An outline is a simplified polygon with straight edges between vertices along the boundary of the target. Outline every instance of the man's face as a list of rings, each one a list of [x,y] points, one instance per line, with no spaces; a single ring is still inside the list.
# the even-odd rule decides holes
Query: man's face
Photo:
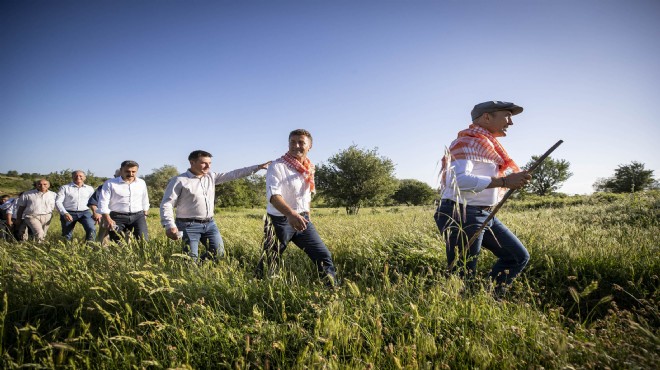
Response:
[[[302,135],[294,135],[289,138],[289,154],[295,157],[299,160],[306,159],[308,151],[312,148],[312,143],[309,137]]]
[[[137,165],[133,167],[122,167],[120,170],[122,179],[126,181],[134,181],[137,175],[138,169]]]
[[[47,192],[50,186],[50,184],[48,181],[44,180],[40,180],[37,184],[37,190],[41,192]]]
[[[72,174],[72,179],[75,184],[79,186],[80,186],[85,183],[84,182],[86,179],[86,177],[84,173],[80,172],[76,172]]]
[[[509,126],[513,125],[512,116],[511,112],[507,111],[495,111],[497,112],[485,113],[489,115],[489,118],[487,122],[483,127],[487,129],[493,136],[498,137],[503,137],[507,135],[506,132]]]
[[[4,197],[0,198],[0,205],[6,203],[8,201],[9,197]]]
[[[207,174],[210,170],[212,161],[212,157],[200,157],[190,161],[190,170],[194,175],[199,176]]]

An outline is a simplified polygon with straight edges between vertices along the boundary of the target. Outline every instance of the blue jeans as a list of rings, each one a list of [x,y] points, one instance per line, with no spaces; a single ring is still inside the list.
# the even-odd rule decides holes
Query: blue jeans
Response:
[[[92,218],[92,213],[88,210],[83,211],[67,211],[72,218],[71,222],[66,221],[64,215],[60,215],[60,219],[62,227],[62,236],[68,240],[72,239],[73,232],[75,225],[79,222],[83,227],[85,231],[86,235],[86,241],[94,241],[96,234],[95,222]]]
[[[257,269],[258,274],[263,271],[265,259],[271,266],[277,263],[281,255],[287,247],[288,242],[292,241],[297,246],[302,249],[315,264],[318,274],[321,279],[332,278],[325,281],[330,285],[336,284],[336,270],[332,258],[331,253],[321,239],[313,224],[309,219],[309,215],[303,215],[308,222],[305,231],[296,231],[288,222],[286,216],[276,216],[268,214],[265,227],[264,256],[259,262]],[[268,224],[268,218],[272,225],[272,230]]]
[[[207,251],[201,256],[201,259],[215,259],[216,257],[223,257],[225,253],[224,243],[218,228],[214,220],[206,223],[175,221],[178,230],[183,232],[183,240],[185,244],[183,250],[184,253],[188,253],[193,259],[197,260],[198,256],[199,243],[201,242],[207,247]]]
[[[121,234],[125,235],[130,231],[136,239],[148,240],[148,229],[144,212],[138,212],[129,214],[127,213],[111,212],[110,216],[117,225],[118,229],[109,233],[111,240],[116,241],[121,241]]]
[[[434,218],[446,244],[447,259],[450,271],[454,272],[458,271],[460,275],[470,279],[475,276],[477,265],[477,259],[482,246],[492,252],[498,259],[492,267],[489,277],[498,285],[508,285],[526,266],[530,257],[525,247],[513,233],[495,217],[489,223],[479,236],[467,250],[464,246],[490,214],[480,207],[472,206],[465,207],[447,200],[442,201],[436,212]]]

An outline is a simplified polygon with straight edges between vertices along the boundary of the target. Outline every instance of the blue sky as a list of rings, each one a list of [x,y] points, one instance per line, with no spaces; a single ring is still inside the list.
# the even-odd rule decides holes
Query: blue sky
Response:
[[[654,116],[660,97],[660,1],[624,0],[360,1],[195,1],[148,0],[132,1],[0,1],[0,125],[2,129],[0,172],[11,170],[46,173],[66,169],[90,170],[100,176],[109,176],[123,159],[139,161],[142,175],[169,163],[185,171],[189,151],[202,148],[214,154],[213,170],[224,171],[273,159],[285,153],[288,131],[297,128],[308,128],[315,138],[310,157],[317,164],[353,144],[366,149],[377,147],[380,154],[394,160],[397,178],[415,178],[437,186],[438,162],[445,146],[470,122],[469,113],[474,104],[488,100],[510,100],[526,108],[502,142],[520,166],[561,139],[565,141],[553,157],[569,160],[573,174],[561,190],[570,193],[589,193],[596,178],[611,176],[616,166],[638,160],[660,175],[659,129]]]

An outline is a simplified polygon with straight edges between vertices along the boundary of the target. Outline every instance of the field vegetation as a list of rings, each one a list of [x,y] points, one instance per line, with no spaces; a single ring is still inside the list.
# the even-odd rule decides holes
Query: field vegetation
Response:
[[[181,245],[165,238],[154,209],[149,218],[152,241],[100,248],[79,243],[66,244],[59,239],[59,223],[55,218],[46,243],[0,244],[0,368],[200,368],[265,369],[288,368],[424,369],[599,368],[651,369],[660,367],[659,311],[660,239],[660,192],[642,192],[632,195],[614,194],[568,197],[528,197],[511,201],[498,215],[525,243],[531,254],[531,263],[514,285],[511,295],[501,302],[493,299],[488,286],[466,292],[461,281],[445,274],[446,259],[430,206],[365,208],[357,215],[347,216],[343,209],[316,209],[311,217],[333,254],[343,285],[331,291],[315,280],[315,269],[302,251],[292,245],[285,254],[283,268],[274,275],[257,281],[253,270],[260,256],[263,209],[219,209],[216,217],[224,237],[227,256],[218,263],[195,264],[181,252]],[[491,253],[483,252],[478,269],[484,276],[493,261]],[[77,240],[82,240],[82,229],[76,229]]]

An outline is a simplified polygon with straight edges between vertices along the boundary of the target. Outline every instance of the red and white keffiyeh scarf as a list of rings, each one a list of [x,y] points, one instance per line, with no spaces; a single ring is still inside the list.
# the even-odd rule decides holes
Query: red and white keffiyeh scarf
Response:
[[[313,163],[307,158],[305,158],[302,164],[298,159],[287,152],[281,158],[288,167],[296,171],[302,175],[305,181],[309,184],[311,193],[315,193],[315,184],[314,179],[315,167]]]
[[[475,124],[471,124],[468,129],[463,130],[458,133],[458,137],[451,143],[448,153],[445,154],[442,160],[441,181],[441,187],[445,186],[445,182],[446,172],[452,160],[461,159],[472,160],[498,164],[498,176],[504,176],[506,171],[510,169],[514,172],[519,172],[520,168],[510,157],[504,148],[496,138],[487,130]]]

